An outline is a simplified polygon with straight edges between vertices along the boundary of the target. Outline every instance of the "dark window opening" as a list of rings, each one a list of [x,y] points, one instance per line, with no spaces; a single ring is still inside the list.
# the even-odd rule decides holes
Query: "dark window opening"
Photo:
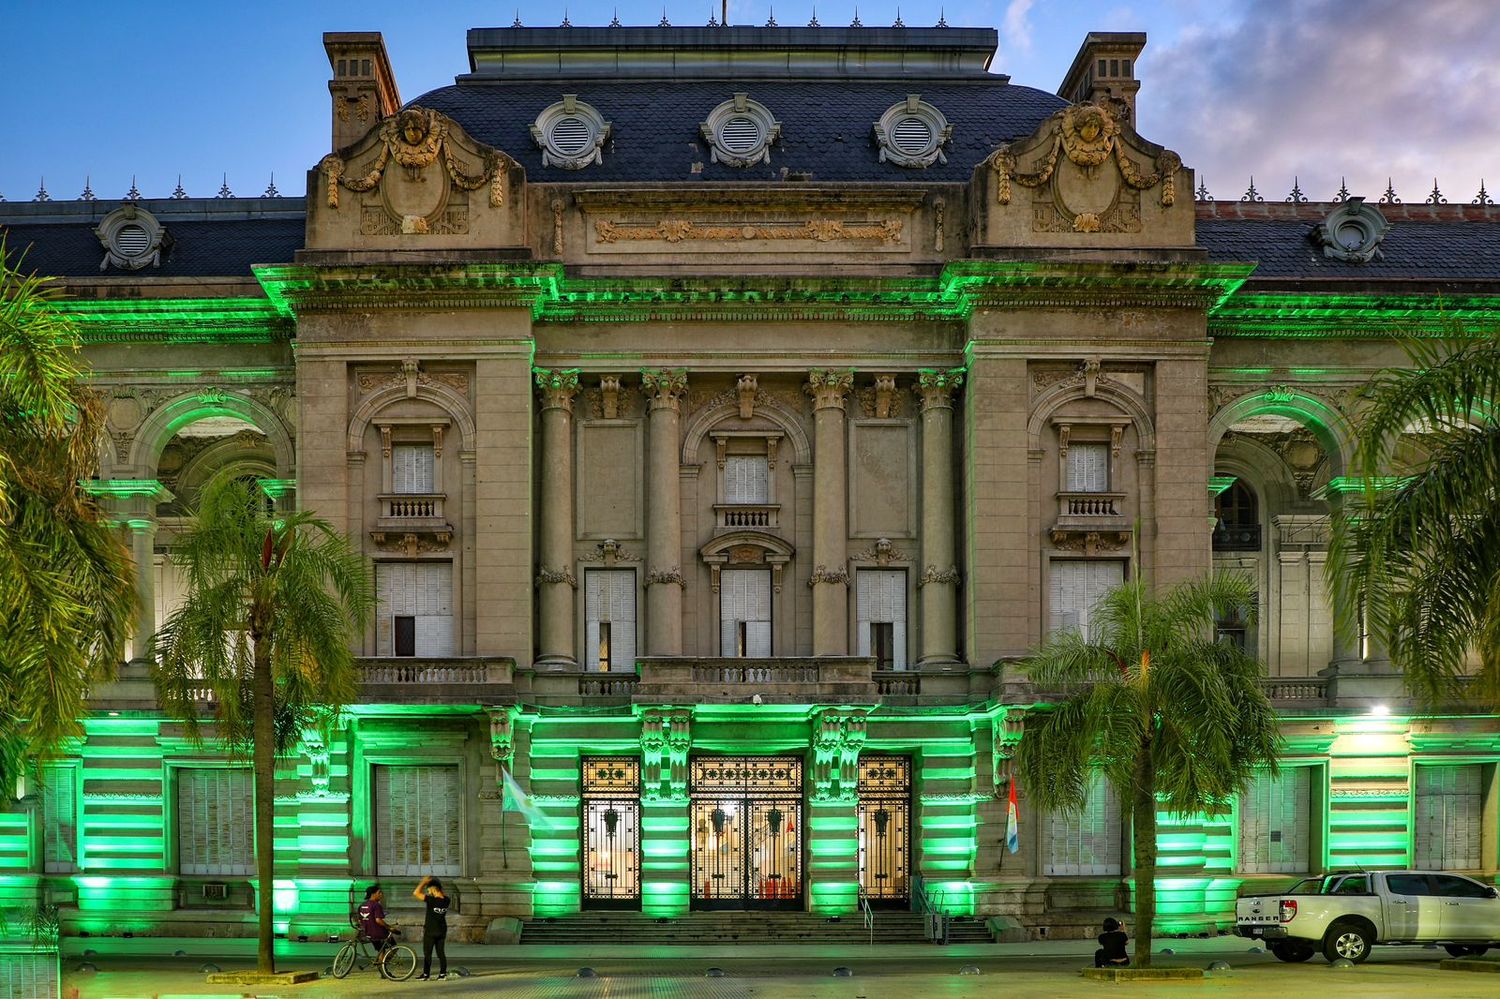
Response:
[[[747,653],[748,627],[745,621],[736,622],[735,639],[735,657],[746,657]]]
[[[1213,548],[1217,551],[1259,551],[1262,545],[1257,498],[1253,491],[1242,482],[1237,480],[1215,498],[1215,512],[1216,520],[1213,535]]]
[[[894,670],[894,624],[887,622],[875,622],[870,624],[871,634],[870,646],[872,655],[875,661],[875,668],[879,670]]]
[[[611,624],[607,622],[599,622],[599,648],[597,669],[602,672],[611,671]]]
[[[416,656],[415,647],[415,616],[394,616],[393,621],[394,643],[394,655],[398,657],[412,657]]]

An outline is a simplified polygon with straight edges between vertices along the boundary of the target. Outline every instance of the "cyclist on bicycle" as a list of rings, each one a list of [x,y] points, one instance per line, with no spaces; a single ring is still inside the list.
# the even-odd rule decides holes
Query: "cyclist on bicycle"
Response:
[[[366,890],[365,900],[357,909],[361,936],[377,946],[378,950],[383,950],[390,946],[399,931],[386,921],[383,905],[384,897],[381,884],[371,884]]]

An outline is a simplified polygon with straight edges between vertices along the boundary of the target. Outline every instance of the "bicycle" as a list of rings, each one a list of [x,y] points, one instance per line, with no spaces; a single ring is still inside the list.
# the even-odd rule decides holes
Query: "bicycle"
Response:
[[[333,960],[332,971],[334,978],[343,979],[357,967],[363,970],[374,964],[385,979],[393,981],[405,981],[414,974],[417,964],[416,952],[410,946],[396,942],[393,935],[378,949],[371,953],[372,942],[362,934],[358,935],[340,949]]]

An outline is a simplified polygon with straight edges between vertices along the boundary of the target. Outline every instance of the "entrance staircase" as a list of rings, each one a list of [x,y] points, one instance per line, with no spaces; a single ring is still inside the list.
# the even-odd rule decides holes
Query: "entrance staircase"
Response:
[[[696,911],[674,919],[657,919],[635,911],[586,911],[553,918],[525,921],[519,943],[565,945],[616,943],[643,945],[825,944],[862,945],[870,943],[870,933],[859,913],[832,921],[812,913],[780,911]],[[912,911],[875,911],[873,940],[877,944],[925,943],[924,916]],[[949,922],[949,943],[990,943],[994,941],[983,920],[956,918]]]

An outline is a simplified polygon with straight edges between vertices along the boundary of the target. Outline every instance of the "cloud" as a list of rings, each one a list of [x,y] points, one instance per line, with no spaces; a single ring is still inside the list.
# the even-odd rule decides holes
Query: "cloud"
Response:
[[[1234,10],[1212,9],[1210,21],[1187,24],[1171,46],[1142,56],[1139,121],[1145,135],[1176,149],[1219,198],[1239,197],[1253,172],[1258,190],[1269,200],[1285,198],[1295,175],[1313,200],[1329,199],[1345,176],[1353,193],[1377,198],[1391,176],[1399,195],[1409,203],[1424,200],[1435,175],[1450,202],[1471,200],[1482,176],[1500,181],[1500,142],[1490,127],[1500,80],[1493,53],[1500,51],[1500,19],[1484,0],[1359,0],[1239,0]]]
[[[1032,28],[1028,18],[1035,0],[1009,0],[1003,19],[1003,32],[1008,43],[1018,52],[1025,52],[1030,50],[1032,43]]]

